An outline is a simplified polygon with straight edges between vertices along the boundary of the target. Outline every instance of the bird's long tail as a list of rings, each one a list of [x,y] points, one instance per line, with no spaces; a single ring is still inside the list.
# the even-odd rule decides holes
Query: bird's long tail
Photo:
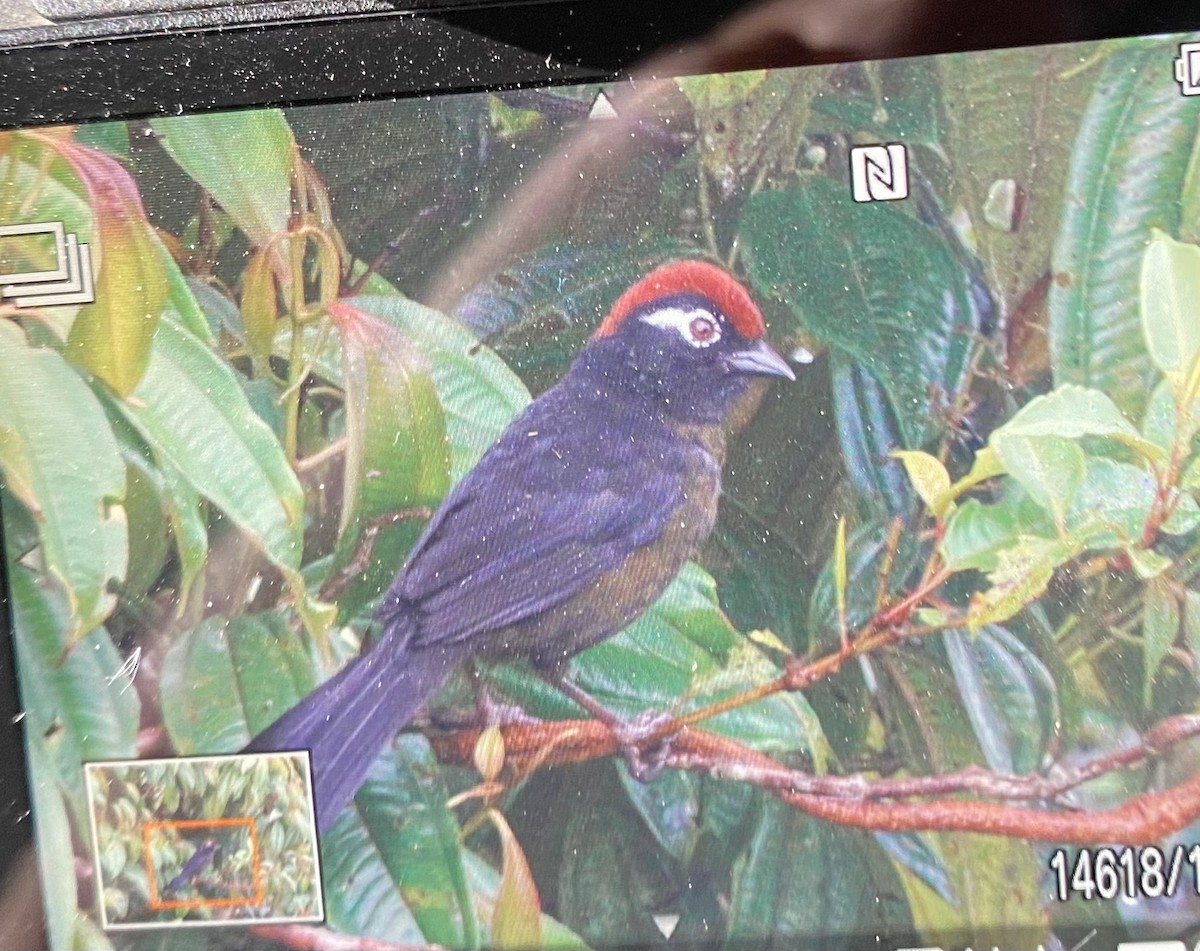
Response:
[[[317,824],[321,832],[330,826],[362,785],[371,766],[387,744],[444,682],[460,655],[435,648],[409,649],[407,631],[391,628],[375,646],[351,662],[249,742],[244,752],[308,750],[311,756]]]

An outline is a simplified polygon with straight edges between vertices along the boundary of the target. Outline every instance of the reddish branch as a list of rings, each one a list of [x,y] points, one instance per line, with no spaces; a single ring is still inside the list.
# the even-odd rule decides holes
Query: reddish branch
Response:
[[[1066,810],[1052,806],[1013,805],[1011,800],[1051,800],[1092,779],[1149,760],[1174,744],[1200,735],[1200,715],[1165,718],[1144,736],[1140,743],[1052,776],[996,774],[977,767],[942,775],[896,779],[871,779],[861,776],[819,776],[787,767],[739,742],[677,722],[664,763],[666,767],[702,773],[720,779],[753,783],[809,814],[843,825],[882,831],[963,831],[1074,844],[1124,843],[1139,844],[1155,842],[1200,818],[1200,773],[1166,790],[1138,795],[1117,808],[1098,811]],[[519,774],[530,768],[577,763],[618,754],[618,744],[605,725],[593,720],[511,724],[502,728],[508,762]],[[438,756],[446,761],[469,765],[479,733],[478,729],[431,737]],[[972,793],[977,799],[939,798],[962,793]]]

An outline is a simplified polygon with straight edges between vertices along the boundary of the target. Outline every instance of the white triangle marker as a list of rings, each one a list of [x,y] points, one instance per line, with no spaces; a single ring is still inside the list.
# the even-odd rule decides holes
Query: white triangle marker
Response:
[[[677,927],[680,920],[680,915],[676,914],[654,914],[653,919],[658,929],[663,936],[668,939],[672,936]]]
[[[608,119],[617,118],[617,113],[611,100],[605,92],[601,91],[597,96],[593,103],[588,115],[588,119]]]

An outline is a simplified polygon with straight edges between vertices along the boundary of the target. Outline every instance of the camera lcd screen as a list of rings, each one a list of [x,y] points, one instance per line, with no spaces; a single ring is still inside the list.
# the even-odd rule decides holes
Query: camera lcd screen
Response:
[[[1110,948],[1136,940],[1179,951],[1200,939],[1200,57],[1193,37],[1170,36],[835,65],[0,131],[0,473],[7,584],[48,933],[54,948],[394,948]]]

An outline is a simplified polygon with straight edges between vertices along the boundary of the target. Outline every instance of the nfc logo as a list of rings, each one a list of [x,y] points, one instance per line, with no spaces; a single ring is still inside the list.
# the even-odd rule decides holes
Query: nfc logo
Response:
[[[1174,62],[1175,78],[1181,87],[1183,95],[1188,96],[1200,95],[1200,42],[1181,43],[1179,58]]]
[[[865,145],[852,148],[850,152],[852,195],[856,202],[890,201],[908,198],[909,186],[906,149],[903,144],[893,143],[884,145]]]

